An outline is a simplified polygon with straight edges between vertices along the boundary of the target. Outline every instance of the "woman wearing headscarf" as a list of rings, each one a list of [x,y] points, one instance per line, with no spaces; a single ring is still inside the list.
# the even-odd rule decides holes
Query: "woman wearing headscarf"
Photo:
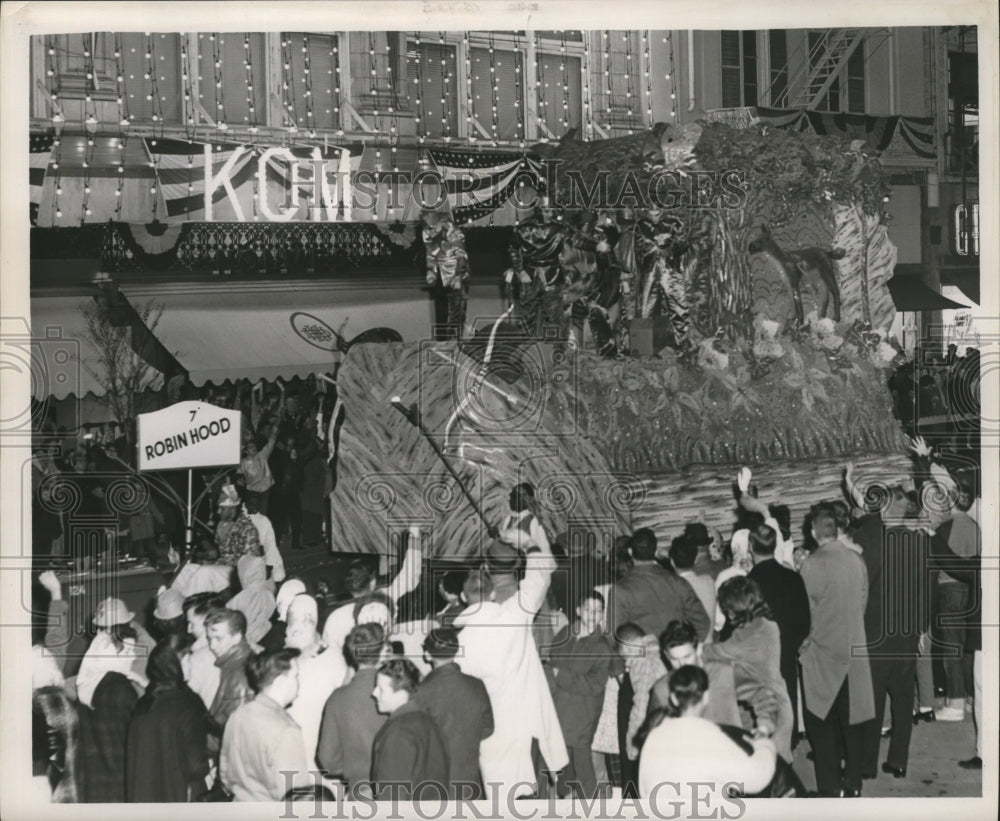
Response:
[[[794,716],[787,688],[781,675],[781,655],[780,634],[756,582],[747,576],[737,576],[724,583],[719,591],[718,602],[734,630],[726,640],[705,645],[702,658],[706,662],[729,662],[733,667],[737,700],[751,704],[756,718],[758,736],[773,736],[778,755],[787,761],[791,760],[791,738]]]
[[[145,668],[149,654],[156,645],[145,629],[135,621],[135,616],[120,599],[109,598],[100,602],[94,615],[94,624],[98,629],[80,665],[75,684],[78,700],[85,706],[91,706],[95,690],[107,672],[118,672],[136,684],[140,690],[146,686]]]
[[[266,577],[266,565],[263,556],[244,555],[237,563],[237,571],[242,590],[226,604],[228,609],[242,611],[247,621],[246,641],[252,645],[257,645],[271,629],[270,618],[276,607],[276,601]]]
[[[138,698],[130,681],[121,672],[106,672],[94,690],[91,707],[80,707],[81,747],[82,794],[79,800],[90,803],[120,803],[125,801],[125,751],[128,726]]]
[[[128,731],[126,749],[126,801],[143,803],[176,803],[194,800],[206,790],[205,778],[209,771],[207,751],[207,711],[201,699],[190,690],[184,681],[181,658],[190,640],[185,636],[171,635],[157,645],[150,657],[147,669],[149,684],[146,694],[137,703]]]
[[[271,617],[268,631],[260,643],[263,649],[269,652],[273,652],[282,649],[285,645],[287,626],[287,615],[291,603],[298,595],[308,593],[305,583],[300,578],[288,578],[283,582],[276,595],[276,608]]]

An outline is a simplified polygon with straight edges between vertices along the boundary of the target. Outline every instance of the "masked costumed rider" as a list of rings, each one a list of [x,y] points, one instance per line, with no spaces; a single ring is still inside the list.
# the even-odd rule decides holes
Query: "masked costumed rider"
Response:
[[[424,211],[421,216],[423,242],[426,252],[426,275],[428,286],[443,288],[447,299],[447,338],[462,338],[466,316],[469,270],[464,233],[450,218],[440,212]]]
[[[555,328],[557,338],[563,338],[565,334],[563,295],[564,279],[560,256],[564,243],[569,235],[569,229],[557,220],[556,210],[547,199],[543,199],[534,216],[515,227],[510,252],[512,267],[505,274],[505,294],[509,304],[515,300],[515,281],[517,282],[516,303],[530,336],[545,337],[544,329]],[[539,328],[540,320],[544,328]]]

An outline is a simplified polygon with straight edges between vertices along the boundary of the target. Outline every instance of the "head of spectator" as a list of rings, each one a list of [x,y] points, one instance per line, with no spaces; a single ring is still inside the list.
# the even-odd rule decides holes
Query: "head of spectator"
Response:
[[[464,583],[468,574],[465,570],[451,570],[442,574],[439,581],[437,590],[439,594],[449,606],[457,604],[461,601]]]
[[[796,546],[793,552],[793,567],[796,572],[800,571],[802,566],[809,554],[808,549],[803,546]]]
[[[694,545],[697,551],[707,547],[714,542],[706,525],[700,522],[695,522],[686,524],[682,535],[693,545]]]
[[[772,527],[763,523],[748,533],[751,555],[755,564],[774,558],[777,545],[777,535]]]
[[[533,485],[526,482],[514,486],[509,493],[508,500],[511,511],[515,513],[520,513],[526,510],[533,510],[535,503],[535,491]]]
[[[317,629],[318,623],[318,606],[315,598],[305,593],[296,596],[289,605],[287,613],[287,626],[285,642],[285,646],[297,649],[304,654],[312,654],[322,641]]]
[[[247,662],[247,682],[256,694],[268,697],[283,708],[288,707],[297,697],[299,690],[299,670],[297,660],[300,652],[293,648],[284,648],[280,650],[251,655]]]
[[[470,572],[463,584],[463,597],[471,607],[491,600],[493,596],[493,584],[489,574],[483,570],[477,570]]]
[[[576,618],[575,623],[579,635],[590,635],[603,630],[605,615],[605,598],[599,591],[592,589],[583,594],[574,610]]]
[[[809,525],[812,538],[819,547],[836,540],[838,536],[837,515],[832,505],[828,503],[822,502],[812,506],[809,517]]]
[[[133,623],[135,614],[127,608],[122,600],[110,597],[101,601],[97,606],[94,617],[94,624],[98,631],[109,635],[114,645],[120,650],[124,645],[125,640],[135,641],[138,635]]]
[[[632,567],[634,563],[631,554],[630,549],[631,537],[622,535],[616,538],[613,549],[612,557],[614,577],[617,580],[624,576]]]
[[[225,598],[219,594],[210,592],[204,592],[191,595],[184,600],[184,614],[186,618],[187,630],[190,636],[197,641],[206,638],[206,631],[205,622],[208,614],[211,610],[224,608]]]
[[[735,629],[750,623],[760,617],[770,617],[770,612],[756,581],[747,576],[736,576],[723,583],[718,592],[717,602],[720,608],[727,617],[731,625]]]
[[[283,582],[276,595],[276,614],[279,621],[287,621],[287,616],[290,605],[296,596],[306,593],[307,589],[304,581],[298,578],[290,578]]]
[[[707,674],[701,667],[693,665],[684,665],[672,671],[668,680],[669,690],[669,707],[674,716],[681,717],[703,717],[709,702],[709,683]]]
[[[374,591],[376,586],[377,580],[376,576],[368,562],[359,559],[353,562],[347,570],[345,581],[348,592],[355,598],[365,595]]]
[[[669,669],[676,669],[685,665],[702,665],[702,648],[695,628],[689,621],[673,620],[667,626],[659,637],[659,644],[661,656],[664,663]]]
[[[393,658],[379,665],[373,694],[378,712],[384,714],[391,714],[410,701],[420,681],[420,670],[409,660],[401,658]]]
[[[231,521],[237,518],[242,503],[235,486],[228,484],[223,487],[219,497],[217,509],[220,521]]]
[[[698,546],[687,536],[683,534],[674,538],[671,542],[669,554],[671,563],[676,571],[680,572],[692,570],[697,559],[698,551]]]
[[[623,659],[626,670],[630,670],[635,660],[643,657],[647,651],[645,644],[645,634],[641,627],[631,621],[617,627],[614,634],[616,646],[619,656]]]
[[[430,631],[423,643],[424,659],[433,669],[453,662],[458,652],[459,647],[458,632],[452,628],[437,628]]]
[[[260,512],[260,494],[250,491],[249,491],[244,494],[244,500],[243,504],[247,514],[251,516]]]
[[[161,586],[157,595],[153,616],[152,632],[158,640],[172,634],[182,635],[186,633],[187,625],[184,613],[184,597],[178,590]]]
[[[748,573],[753,565],[749,539],[750,529],[741,529],[734,532],[727,549],[723,551],[731,566]],[[758,516],[758,526],[763,523],[763,519]]]
[[[344,641],[344,654],[348,663],[356,670],[378,666],[383,659],[386,651],[386,635],[382,626],[375,623],[365,623],[354,626]]]
[[[219,559],[219,550],[213,538],[207,534],[202,536],[197,545],[192,552],[192,559],[196,564],[207,565],[217,564]]]
[[[204,624],[209,648],[216,658],[220,658],[244,642],[247,628],[246,616],[240,611],[223,608],[211,611],[206,617]]]
[[[630,540],[630,554],[634,562],[650,562],[655,560],[657,549],[657,539],[655,534],[650,528],[640,528],[633,533]]]
[[[190,650],[191,640],[187,635],[172,634],[161,640],[151,652],[146,666],[146,676],[149,682],[147,692],[157,693],[166,690],[174,690],[183,688],[185,682],[181,659]]]

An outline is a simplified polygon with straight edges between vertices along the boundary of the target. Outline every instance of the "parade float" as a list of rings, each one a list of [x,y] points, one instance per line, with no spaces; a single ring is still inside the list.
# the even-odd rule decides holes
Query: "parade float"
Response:
[[[739,465],[753,465],[761,498],[787,503],[797,524],[813,502],[839,496],[843,465],[852,460],[863,477],[892,480],[907,464],[904,438],[894,415],[885,379],[899,350],[887,336],[895,311],[888,289],[897,254],[886,233],[888,190],[876,154],[863,142],[763,127],[734,129],[722,123],[703,123],[680,129],[660,127],[637,136],[591,142],[568,140],[535,148],[540,158],[554,161],[549,194],[569,195],[574,184],[602,179],[614,208],[563,214],[567,222],[615,227],[614,263],[621,285],[614,312],[618,357],[558,343],[509,337],[487,323],[473,340],[358,346],[343,361],[336,380],[347,414],[341,431],[337,485],[332,496],[333,530],[344,545],[384,545],[391,533],[417,521],[431,528],[435,555],[474,556],[488,540],[486,522],[497,522],[506,511],[507,490],[519,481],[533,482],[550,532],[563,535],[570,549],[585,545],[606,551],[616,535],[649,525],[665,540],[687,522],[699,520],[727,531],[734,518],[733,477]],[[650,211],[633,194],[653,187],[674,206]]]

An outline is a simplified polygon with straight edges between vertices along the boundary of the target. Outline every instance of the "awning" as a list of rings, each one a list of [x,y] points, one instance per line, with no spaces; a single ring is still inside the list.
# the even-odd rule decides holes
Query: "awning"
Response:
[[[888,281],[889,291],[897,311],[905,311],[909,312],[960,309],[968,307],[947,298],[932,289],[918,276],[907,276],[895,275]]]
[[[331,371],[338,358],[333,348],[331,329],[349,341],[370,328],[385,327],[396,330],[408,343],[428,338],[433,321],[433,303],[419,287],[419,281],[374,280],[359,287],[358,281],[319,285],[314,281],[273,281],[253,284],[224,282],[204,284],[125,286],[121,290],[133,305],[151,302],[163,311],[153,332],[186,370],[195,386],[246,377],[253,380],[306,375]]]
[[[84,398],[89,392],[99,397],[106,392],[91,373],[90,368],[97,369],[100,356],[98,350],[88,338],[86,331],[87,327],[81,308],[87,303],[94,304],[93,298],[76,296],[31,297],[31,362],[32,396],[40,400],[50,397],[61,400],[71,395]]]
[[[976,305],[980,305],[980,272],[979,267],[971,267],[966,268],[952,269],[942,268],[940,272],[941,285],[952,285],[960,289],[964,296]]]

